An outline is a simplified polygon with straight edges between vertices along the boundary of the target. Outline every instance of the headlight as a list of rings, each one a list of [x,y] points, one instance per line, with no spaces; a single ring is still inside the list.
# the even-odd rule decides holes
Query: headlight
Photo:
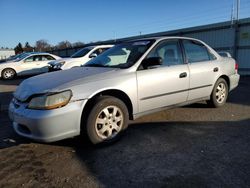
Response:
[[[59,63],[58,62],[58,66],[60,66],[60,67],[64,65],[65,63],[65,61],[63,61]]]
[[[28,108],[33,109],[41,109],[48,110],[62,107],[68,104],[72,96],[72,92],[71,90],[67,90],[59,93],[50,94],[39,96],[32,98],[30,102],[29,103]]]
[[[48,64],[51,66],[52,66],[57,62],[55,61],[50,61]]]
[[[55,68],[61,68],[65,63],[65,61],[61,61],[63,62],[60,62],[54,65]]]

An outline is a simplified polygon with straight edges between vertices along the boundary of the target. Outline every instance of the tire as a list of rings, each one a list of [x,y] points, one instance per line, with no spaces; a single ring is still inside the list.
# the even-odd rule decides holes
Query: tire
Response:
[[[210,97],[210,100],[206,102],[212,107],[217,108],[223,106],[225,104],[228,97],[228,85],[226,81],[222,78],[219,78],[215,84],[214,88],[213,89],[212,93]]]
[[[128,116],[129,118],[128,110],[125,104],[119,99],[114,97],[108,96],[100,96],[102,97],[98,97],[92,109],[91,109],[86,122],[87,135],[89,139],[93,144],[108,143],[112,142],[118,139],[123,131],[127,128],[128,124]]]
[[[10,68],[7,68],[3,70],[1,74],[1,77],[6,80],[9,80],[14,78],[16,74],[15,70],[14,70]]]

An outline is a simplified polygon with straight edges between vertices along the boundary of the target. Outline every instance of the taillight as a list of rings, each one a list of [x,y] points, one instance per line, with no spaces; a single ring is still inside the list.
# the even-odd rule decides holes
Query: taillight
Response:
[[[238,64],[239,63],[235,62],[235,73],[238,73]]]
[[[235,70],[238,70],[238,63],[235,62]]]

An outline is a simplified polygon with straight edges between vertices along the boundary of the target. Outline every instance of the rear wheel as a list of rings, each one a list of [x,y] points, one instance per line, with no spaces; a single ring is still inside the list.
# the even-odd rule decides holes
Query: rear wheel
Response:
[[[226,102],[228,95],[228,85],[226,81],[222,78],[219,78],[216,83],[213,90],[209,101],[207,101],[210,106],[214,107],[218,107],[223,106]]]
[[[15,70],[14,70],[10,68],[7,68],[2,71],[2,75],[1,75],[3,79],[7,80],[12,79],[13,79],[16,73]]]
[[[106,142],[111,142],[115,140],[120,136],[121,132],[127,128],[128,122],[128,111],[126,106],[121,100],[114,97],[108,96],[102,96],[97,99],[97,100],[94,106],[90,112],[88,117],[86,126],[87,130],[87,133],[90,140],[93,144],[96,144]]]

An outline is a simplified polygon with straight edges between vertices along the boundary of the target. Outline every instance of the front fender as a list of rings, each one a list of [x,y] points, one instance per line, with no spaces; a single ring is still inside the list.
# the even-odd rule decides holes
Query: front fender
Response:
[[[69,69],[74,67],[78,67],[82,65],[84,63],[81,61],[70,61],[72,62],[67,62],[60,68],[63,70]]]

